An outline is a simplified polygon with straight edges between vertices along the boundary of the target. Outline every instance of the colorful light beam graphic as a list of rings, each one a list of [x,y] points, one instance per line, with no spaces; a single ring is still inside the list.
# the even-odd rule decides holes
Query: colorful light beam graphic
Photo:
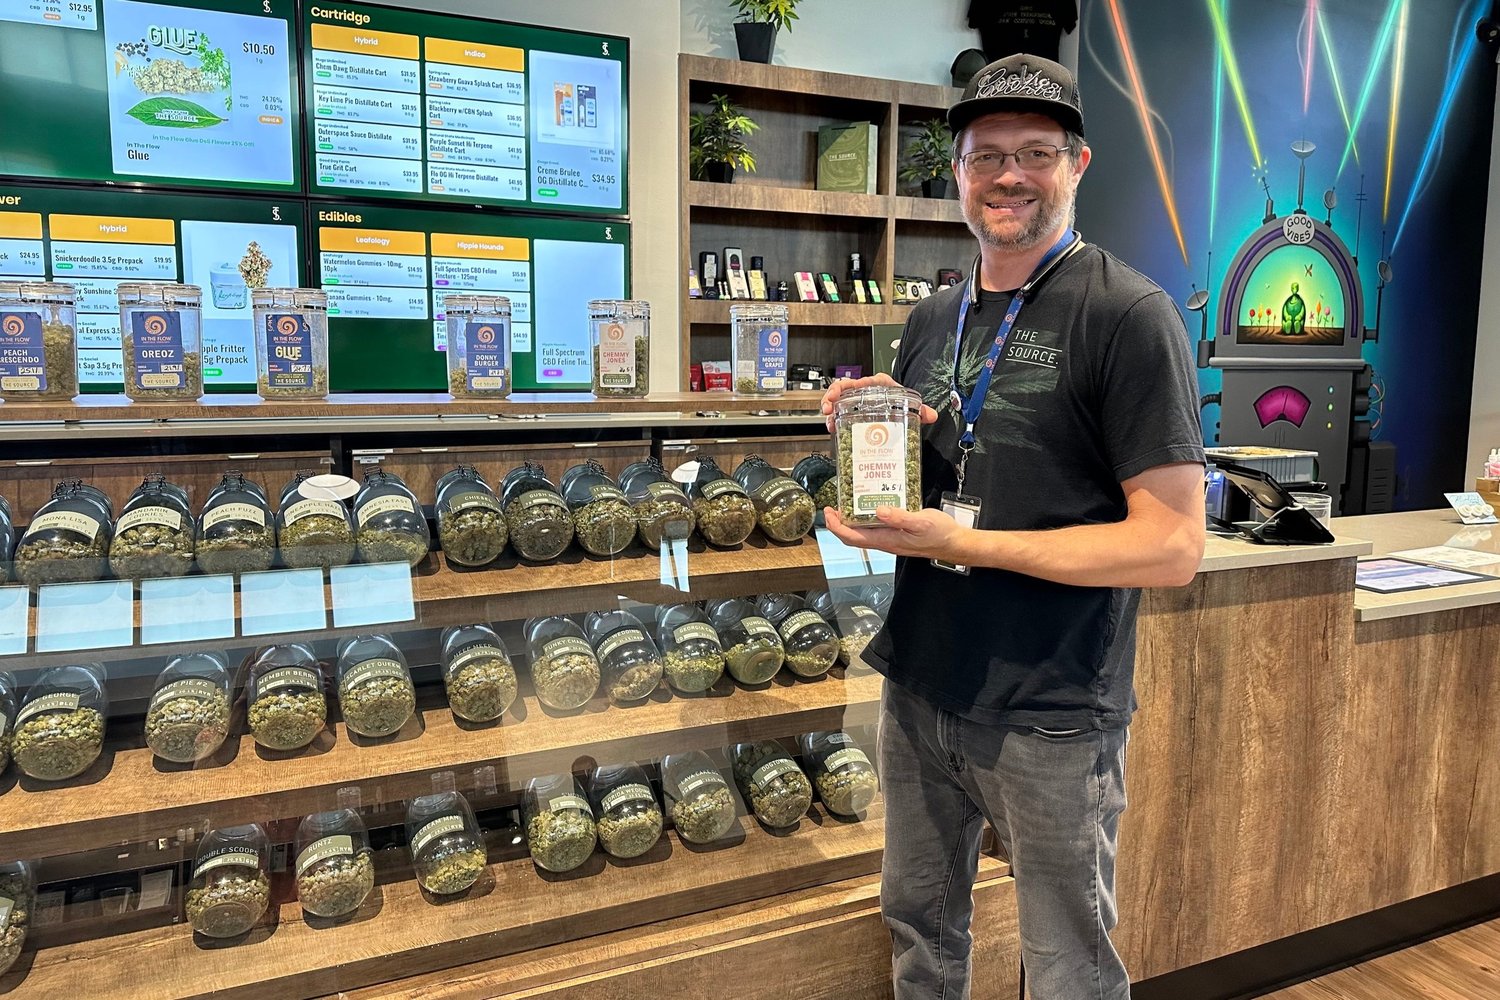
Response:
[[[1265,162],[1261,154],[1246,94],[1230,38],[1225,11],[1219,0],[1206,0],[1219,48],[1224,58],[1224,65],[1237,105],[1253,158],[1252,169],[1259,169]],[[1115,7],[1118,0],[1110,0],[1111,7]]]
[[[1310,103],[1312,76],[1314,63],[1313,52],[1316,24],[1318,16],[1318,9],[1317,0],[1308,0],[1308,8],[1305,20],[1307,26],[1303,57],[1303,68],[1304,72],[1303,87],[1303,113],[1305,117],[1309,110]]]
[[[1405,0],[1392,0],[1382,24],[1375,48],[1372,52],[1371,59],[1354,115],[1347,143],[1341,158],[1336,178],[1341,176],[1351,152],[1354,139],[1370,100],[1386,54],[1390,46],[1396,25]]]
[[[1213,121],[1208,232],[1208,245],[1211,251],[1215,231],[1217,211],[1222,128],[1222,117],[1224,78],[1223,52],[1216,50],[1214,75]]]
[[[1316,14],[1318,30],[1322,43],[1321,47],[1326,60],[1336,99],[1357,166],[1359,162],[1359,153],[1339,73],[1331,35],[1321,9],[1317,9]]]
[[[1467,38],[1460,57],[1449,74],[1418,166],[1413,176],[1419,180],[1427,177],[1456,97],[1457,92],[1467,67],[1478,51],[1480,43],[1473,32],[1465,32]],[[1413,184],[1411,194],[1402,214],[1392,246],[1392,254],[1398,245],[1414,206],[1426,185]]]
[[[1392,70],[1385,180],[1382,220],[1383,224],[1389,220],[1392,183],[1395,158],[1397,130],[1404,73],[1409,5],[1409,0],[1402,0],[1401,13],[1396,35],[1394,64]]]

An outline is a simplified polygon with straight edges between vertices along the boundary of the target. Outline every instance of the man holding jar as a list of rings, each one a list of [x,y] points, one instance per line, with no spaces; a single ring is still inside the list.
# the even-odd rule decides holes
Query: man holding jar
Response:
[[[885,626],[863,655],[886,678],[879,749],[887,820],[881,907],[893,937],[895,993],[899,1000],[961,1000],[969,995],[971,893],[984,819],[993,825],[1016,880],[1024,972],[1033,1000],[1125,1000],[1129,977],[1108,936],[1116,921],[1114,870],[1119,818],[1125,806],[1124,751],[1132,712],[1135,623],[1141,588],[1183,586],[1195,577],[1204,546],[1203,453],[1195,377],[1182,318],[1164,290],[1072,231],[1076,188],[1091,160],[1076,82],[1063,65],[1020,54],[987,65],[948,112],[962,212],[980,247],[966,283],[940,291],[913,307],[890,375],[835,383],[823,400],[830,416],[841,393],[866,385],[905,385],[922,394],[924,510],[881,507],[879,527],[852,527],[828,510],[828,527],[846,543],[896,553],[895,594]]]

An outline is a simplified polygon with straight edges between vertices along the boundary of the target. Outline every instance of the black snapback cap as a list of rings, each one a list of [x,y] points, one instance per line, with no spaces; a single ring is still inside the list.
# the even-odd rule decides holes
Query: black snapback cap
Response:
[[[1068,131],[1084,136],[1084,120],[1076,81],[1068,69],[1055,61],[1027,54],[1015,54],[988,64],[974,76],[957,102],[947,110],[947,123],[955,135],[979,117],[998,112],[1034,113],[1053,118]]]

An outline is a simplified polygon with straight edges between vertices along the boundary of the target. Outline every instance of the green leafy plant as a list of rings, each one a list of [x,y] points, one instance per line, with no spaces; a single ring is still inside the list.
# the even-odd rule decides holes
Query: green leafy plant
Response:
[[[905,163],[899,173],[901,179],[910,182],[952,178],[953,137],[945,121],[935,118],[921,123],[919,132],[908,142],[903,151]]]
[[[755,157],[746,144],[745,138],[760,127],[725,95],[717,94],[711,97],[709,110],[692,112],[689,125],[690,165],[693,177],[701,179],[705,175],[706,164],[719,163],[748,172],[755,172]]]
[[[231,70],[223,48],[210,48],[211,42],[206,33],[199,33],[196,50],[200,63],[200,68],[203,73],[218,80],[222,89],[229,89],[231,82]],[[226,111],[232,110],[232,94],[226,94],[224,99]]]
[[[741,21],[770,23],[779,29],[791,30],[791,24],[798,16],[795,11],[799,0],[729,0],[736,9]]]

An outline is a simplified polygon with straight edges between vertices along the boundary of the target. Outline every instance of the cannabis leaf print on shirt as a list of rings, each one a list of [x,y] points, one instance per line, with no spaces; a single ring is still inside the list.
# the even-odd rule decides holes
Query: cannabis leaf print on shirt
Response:
[[[1032,431],[1036,407],[1025,405],[1028,398],[1054,391],[1059,377],[1058,369],[1001,361],[983,404],[983,416],[977,428],[975,454],[984,455],[990,447],[1001,446],[1040,452],[1041,447]],[[962,414],[951,405],[952,371],[951,359],[954,352],[954,336],[948,335],[940,356],[943,360],[930,369],[927,382],[919,389],[924,401],[951,422],[957,433],[962,434]],[[972,389],[987,358],[991,338],[984,337],[984,351],[967,351],[961,356],[959,384],[966,390]]]

